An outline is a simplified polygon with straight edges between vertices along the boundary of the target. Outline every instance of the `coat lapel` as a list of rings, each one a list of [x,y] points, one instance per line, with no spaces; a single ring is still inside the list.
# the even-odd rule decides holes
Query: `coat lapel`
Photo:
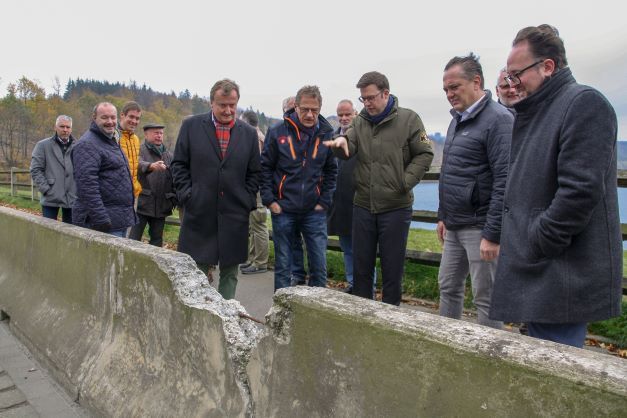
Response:
[[[219,147],[215,129],[211,116],[211,113],[207,113],[203,119],[202,126],[206,134],[211,147],[212,147],[216,154],[219,160],[220,159],[221,153],[220,147]]]
[[[52,151],[54,155],[62,166],[65,166],[65,162],[63,156],[63,154],[61,148],[58,144],[55,143],[56,139],[53,137],[50,142],[51,142],[50,145],[52,149]]]
[[[230,158],[234,151],[237,147],[240,141],[241,133],[241,127],[240,123],[237,119],[234,126],[231,130],[231,133],[227,150],[226,155],[223,161],[223,163]]]

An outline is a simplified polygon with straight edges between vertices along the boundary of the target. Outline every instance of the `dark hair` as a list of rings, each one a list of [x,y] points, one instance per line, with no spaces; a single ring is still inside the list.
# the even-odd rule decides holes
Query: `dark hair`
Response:
[[[521,29],[517,34],[512,44],[513,47],[522,42],[527,41],[532,55],[537,59],[549,59],[554,60],[557,70],[564,68],[568,65],[565,49],[563,41],[559,36],[559,31],[553,26],[547,24],[543,24],[536,27],[532,26]]]
[[[123,105],[121,112],[122,115],[126,115],[129,111],[136,111],[141,112],[142,110],[139,104],[133,101],[128,102]]]
[[[376,85],[377,88],[381,90],[389,90],[390,88],[388,79],[385,75],[376,71],[368,72],[363,74],[356,85],[357,88],[364,88],[372,84]]]
[[[225,95],[229,95],[232,90],[236,90],[238,101],[240,97],[239,87],[234,81],[225,78],[215,83],[211,89],[210,94],[210,102],[214,102],[215,95],[218,90],[222,90]]]
[[[295,105],[300,105],[301,100],[303,96],[307,96],[312,97],[318,100],[320,106],[322,106],[322,97],[320,91],[318,87],[314,85],[307,85],[299,89],[296,95],[295,100]]]
[[[242,115],[242,119],[247,123],[253,127],[257,127],[259,122],[258,117],[255,111],[251,110],[246,110]]]
[[[460,56],[453,57],[445,66],[444,71],[448,70],[454,66],[459,65],[462,70],[463,77],[468,80],[473,80],[475,76],[479,75],[480,79],[480,86],[483,90],[484,86],[484,79],[481,65],[479,62],[479,57],[470,52],[469,55],[460,57]]]

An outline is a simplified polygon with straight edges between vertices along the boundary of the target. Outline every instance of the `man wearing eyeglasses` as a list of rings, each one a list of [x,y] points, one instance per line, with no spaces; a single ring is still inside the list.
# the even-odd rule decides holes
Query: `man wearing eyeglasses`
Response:
[[[353,223],[354,295],[373,299],[373,276],[378,246],[381,256],[382,280],[382,299],[384,303],[399,305],[401,300],[402,286],[407,238],[412,215],[413,189],[429,168],[433,157],[433,151],[420,117],[411,110],[399,107],[398,99],[390,93],[389,81],[385,75],[375,71],[364,74],[357,84],[361,94],[360,101],[365,105],[345,134],[327,142],[338,158],[347,159],[355,154],[357,159],[354,177],[356,190],[354,198]]]
[[[506,78],[508,74],[505,68],[499,71],[495,88],[495,90],[498,100],[498,102],[508,108],[512,108],[514,104],[521,100],[520,99],[515,87],[509,85],[509,83]]]
[[[322,99],[318,86],[304,86],[298,91],[295,101],[295,108],[287,111],[284,115],[284,121],[277,124],[268,130],[264,147],[261,157],[262,170],[261,191],[262,202],[270,209],[273,228],[273,238],[275,253],[275,290],[290,286],[294,243],[299,230],[305,242],[310,275],[308,285],[326,287],[326,258],[327,236],[326,221],[327,211],[330,207],[336,182],[337,168],[333,155],[323,142],[333,137],[333,128],[325,118],[320,115]]]
[[[513,120],[511,112],[493,101],[489,90],[484,90],[484,77],[478,57],[471,53],[467,56],[452,58],[445,67],[443,79],[443,89],[452,108],[450,113],[453,117],[447,133],[440,176],[437,236],[444,245],[438,280],[440,289],[440,315],[460,320],[462,313],[466,278],[470,272],[474,304],[477,306],[479,324],[501,329],[503,323],[489,319],[490,297],[497,264],[499,249],[503,194],[507,176],[507,167]]]
[[[611,104],[595,89],[577,84],[568,65],[563,41],[554,27],[546,25],[519,30],[507,61],[508,83],[515,87],[522,100],[514,105],[516,116],[512,139],[508,180],[504,200],[500,258],[492,294],[490,317],[496,320],[527,323],[530,336],[579,347],[584,345],[587,322],[604,320],[621,314],[622,245],[618,212],[616,177],[617,166],[616,155],[617,119]]]

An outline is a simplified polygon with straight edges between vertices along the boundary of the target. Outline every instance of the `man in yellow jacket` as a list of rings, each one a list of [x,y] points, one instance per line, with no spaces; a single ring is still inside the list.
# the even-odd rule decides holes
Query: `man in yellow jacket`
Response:
[[[119,144],[127,159],[129,164],[129,169],[133,185],[133,192],[136,202],[138,196],[141,191],[141,186],[137,177],[137,171],[139,162],[140,138],[135,134],[135,130],[139,124],[141,117],[142,110],[138,103],[131,101],[123,105],[120,115],[119,124],[120,141]]]

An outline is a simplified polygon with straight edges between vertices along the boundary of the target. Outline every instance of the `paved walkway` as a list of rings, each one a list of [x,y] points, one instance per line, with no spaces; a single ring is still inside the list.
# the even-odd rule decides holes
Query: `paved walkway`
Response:
[[[0,324],[0,418],[25,417],[67,418],[74,417],[87,417],[88,415],[78,404],[74,403],[63,389],[53,381],[47,373],[33,358],[26,348],[12,335],[8,325],[8,320],[2,320]]]

